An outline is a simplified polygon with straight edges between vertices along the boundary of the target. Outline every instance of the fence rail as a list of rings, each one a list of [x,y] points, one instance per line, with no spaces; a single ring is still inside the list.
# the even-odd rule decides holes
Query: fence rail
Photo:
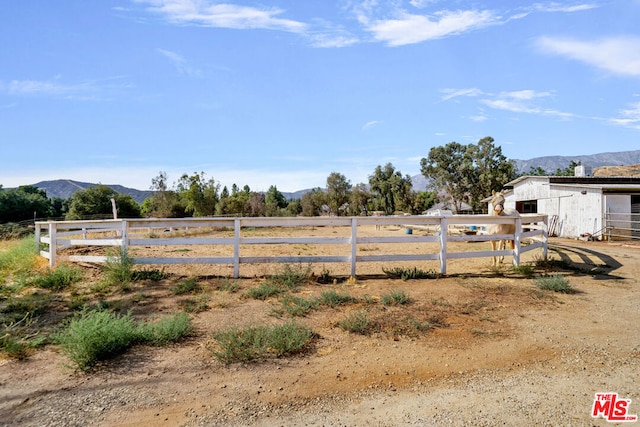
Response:
[[[55,266],[62,251],[86,247],[120,247],[123,251],[133,247],[188,247],[194,245],[222,248],[228,248],[227,253],[203,257],[173,256],[151,257],[132,257],[135,264],[232,264],[234,277],[240,277],[240,264],[283,263],[349,263],[351,275],[355,277],[357,264],[369,262],[414,261],[439,261],[439,272],[446,275],[447,259],[454,259],[499,256],[513,256],[514,264],[519,265],[521,254],[539,248],[543,250],[543,258],[547,257],[547,215],[525,215],[515,218],[481,215],[455,215],[449,216],[334,217],[252,218],[129,219],[80,221],[48,221],[36,222],[36,244],[41,256],[48,258],[50,266]],[[430,253],[408,254],[359,254],[358,249],[368,244],[389,245],[411,243],[434,243],[437,249]],[[336,245],[341,249],[337,255],[272,255],[272,245]],[[515,241],[515,248],[493,251],[448,252],[447,242],[474,242],[509,239]],[[336,227],[346,230],[345,236],[284,236],[284,230],[306,229],[325,226]],[[405,234],[390,236],[363,236],[359,230],[366,226],[399,226],[405,230]],[[482,231],[488,224],[515,224],[515,234],[489,235]],[[72,254],[63,256],[69,261],[102,263],[107,261],[109,255],[85,255]],[[252,236],[252,230],[271,229],[277,236]],[[431,233],[421,235],[413,234],[412,230],[427,230]],[[532,239],[532,243],[523,246],[523,239]],[[163,255],[172,254],[176,250],[164,250]],[[212,233],[216,237],[196,237]]]
[[[640,212],[624,213],[612,213],[608,212],[606,215],[606,224],[605,229],[608,240],[613,240],[640,239]]]

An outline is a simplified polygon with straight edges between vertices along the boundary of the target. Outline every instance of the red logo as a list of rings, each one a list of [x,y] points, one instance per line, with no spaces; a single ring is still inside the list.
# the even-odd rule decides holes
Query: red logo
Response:
[[[609,422],[636,422],[638,419],[637,415],[632,415],[628,414],[631,399],[625,399],[619,398],[617,393],[611,392],[607,392],[605,393],[597,393],[596,392],[591,414],[594,419],[601,416]]]

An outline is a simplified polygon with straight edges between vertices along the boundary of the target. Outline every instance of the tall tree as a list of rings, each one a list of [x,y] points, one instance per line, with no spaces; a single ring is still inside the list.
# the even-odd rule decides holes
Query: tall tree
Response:
[[[343,175],[333,171],[327,178],[326,185],[326,199],[330,214],[338,216],[346,211],[343,208],[349,201],[351,189],[350,181]]]
[[[152,183],[150,188],[153,193],[151,197],[145,200],[141,208],[144,215],[150,217],[168,218],[185,216],[185,205],[181,203],[177,193],[169,187],[166,172],[161,171],[156,177],[152,179]]]
[[[411,177],[407,174],[404,178],[400,171],[396,171],[394,166],[389,162],[383,167],[377,166],[373,174],[369,176],[370,191],[372,196],[372,202],[378,209],[383,211],[386,215],[390,215],[399,210],[411,210],[412,186]]]
[[[363,215],[368,216],[369,212],[369,205],[371,201],[371,194],[364,183],[359,183],[352,188],[351,195],[349,203],[349,214],[354,216]]]
[[[495,147],[493,138],[487,137],[480,140],[477,144],[462,145],[454,141],[444,146],[432,147],[427,158],[421,159],[421,172],[426,178],[430,179],[432,188],[457,212],[461,210],[463,201],[467,203],[474,209],[479,209],[483,207],[480,201],[494,190],[500,190],[504,184],[516,177],[515,165],[503,155],[500,147]]]
[[[266,216],[282,216],[284,212],[283,213],[283,209],[287,207],[287,201],[283,194],[278,190],[276,186],[273,185],[269,187],[264,199],[265,207],[265,212]]]
[[[178,182],[177,189],[180,199],[185,202],[186,212],[191,214],[196,217],[206,216],[210,216],[215,214],[218,201],[219,184],[216,183],[213,178],[206,180],[204,172],[191,175],[183,174]]]
[[[310,191],[305,193],[301,198],[300,203],[302,208],[301,213],[304,216],[321,216],[323,209],[323,207],[326,203],[326,194],[321,188],[315,188]]]

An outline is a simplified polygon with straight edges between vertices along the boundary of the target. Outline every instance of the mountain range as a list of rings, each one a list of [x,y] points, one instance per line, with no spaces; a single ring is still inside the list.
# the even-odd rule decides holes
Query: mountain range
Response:
[[[535,158],[528,160],[514,160],[518,173],[525,173],[533,168],[540,167],[550,174],[554,173],[559,169],[564,169],[570,165],[572,161],[581,163],[583,165],[594,169],[594,175],[598,174],[595,168],[606,167],[614,167],[640,164],[640,149],[635,151],[613,152],[608,152],[589,155],[567,156],[548,156]],[[70,198],[75,191],[88,188],[97,184],[81,182],[65,179],[57,179],[59,180],[43,181],[30,185],[46,191],[48,198],[58,197],[64,199]],[[135,189],[113,184],[107,185],[117,192],[129,195],[138,203],[142,203],[147,198],[152,195],[152,191],[147,191]],[[424,191],[427,187],[428,181],[423,175],[414,175],[412,179],[413,189],[417,191]],[[281,192],[286,199],[298,199],[311,189],[305,189],[294,192]],[[614,168],[611,170],[620,170]]]

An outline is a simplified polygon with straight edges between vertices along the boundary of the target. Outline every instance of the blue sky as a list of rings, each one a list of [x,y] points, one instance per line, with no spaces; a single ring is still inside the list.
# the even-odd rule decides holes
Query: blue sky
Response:
[[[430,148],[454,141],[467,144],[491,135],[509,159],[524,159],[552,155],[570,156],[640,149],[640,0],[546,1],[324,0],[219,1],[207,0],[67,0],[61,1],[7,0],[0,2],[0,182],[5,188],[60,178],[149,189],[152,179],[164,170],[172,183],[184,173],[200,172],[228,187],[235,183],[259,192],[275,185],[282,192],[325,186],[328,174],[339,171],[353,183],[366,182],[377,166],[390,162],[404,174],[420,174],[420,159],[427,156]]]

